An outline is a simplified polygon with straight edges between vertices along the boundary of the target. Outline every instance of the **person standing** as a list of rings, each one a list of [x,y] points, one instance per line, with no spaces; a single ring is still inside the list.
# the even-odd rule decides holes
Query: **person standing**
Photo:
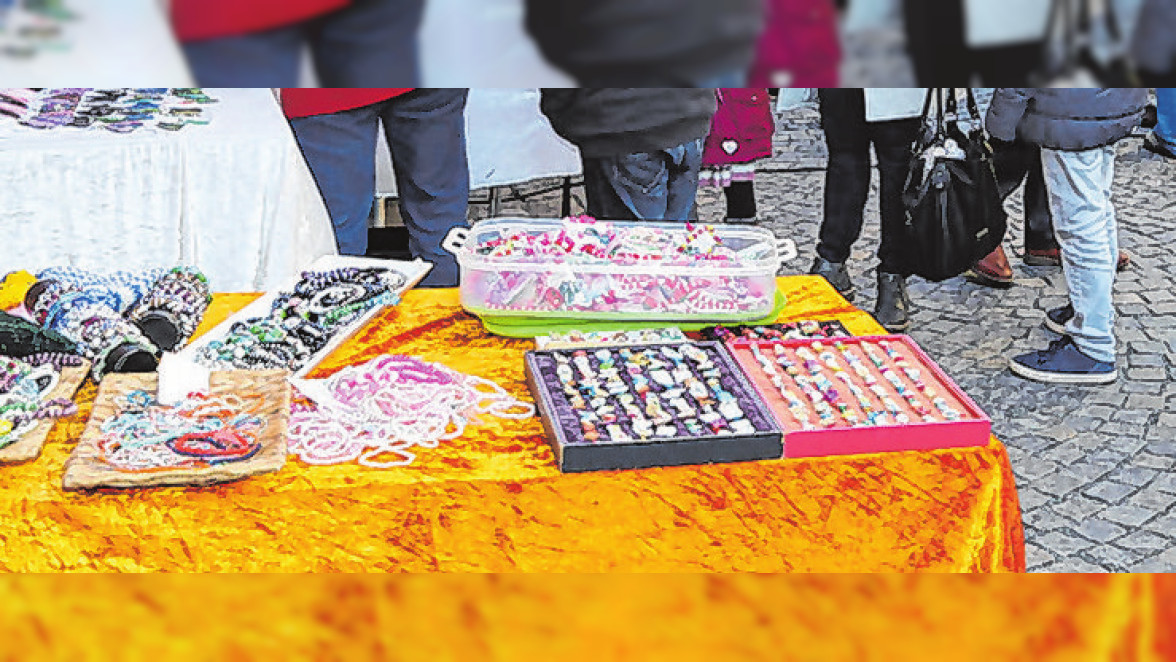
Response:
[[[1020,377],[1051,383],[1088,384],[1113,383],[1117,378],[1113,295],[1118,249],[1117,226],[1111,195],[1115,161],[1114,143],[1130,135],[1139,124],[1148,101],[1147,90],[1132,88],[1086,88],[1064,89],[998,88],[985,121],[991,136],[1009,142],[1018,136],[1041,147],[1043,168],[1071,304],[1046,312],[1045,326],[1063,336],[1045,349],[1012,357],[1009,368]]]
[[[876,153],[880,176],[881,239],[878,251],[878,292],[874,314],[879,323],[891,332],[903,332],[910,328],[910,301],[906,286],[907,271],[902,263],[900,241],[906,217],[902,194],[911,156],[911,147],[921,127],[921,111],[926,92],[921,89],[819,89],[821,123],[829,153],[825,179],[824,212],[816,258],[809,273],[822,276],[848,300],[855,299],[856,289],[845,265],[861,232],[871,179],[871,145]]]
[[[773,155],[772,140],[775,123],[771,108],[771,98],[766,88],[724,88],[716,90],[718,107],[705,143],[700,184],[718,186],[723,189],[727,204],[726,222],[754,223],[758,215],[754,184],[756,161]]]
[[[696,197],[704,143],[717,105],[714,88],[548,88],[542,90],[541,109],[550,122],[555,132],[579,148],[583,166],[588,215],[598,219],[621,220],[686,221],[696,217]]]
[[[320,86],[333,87],[418,86],[420,77],[417,33],[423,16],[424,0],[170,0],[173,26],[197,83],[206,87],[297,87],[305,54],[309,50]]]
[[[296,138],[317,183],[333,223],[340,254],[363,256],[367,250],[368,220],[376,189],[375,155],[381,120],[393,160],[401,213],[409,233],[409,247],[413,256],[434,264],[422,287],[456,287],[459,274],[455,257],[441,246],[450,229],[468,226],[469,179],[465,127],[466,89],[361,88],[353,89],[292,89],[282,89],[282,103]]]
[[[526,0],[526,28],[547,60],[586,87],[624,86],[661,87],[733,87],[744,86],[764,20],[763,0]]]

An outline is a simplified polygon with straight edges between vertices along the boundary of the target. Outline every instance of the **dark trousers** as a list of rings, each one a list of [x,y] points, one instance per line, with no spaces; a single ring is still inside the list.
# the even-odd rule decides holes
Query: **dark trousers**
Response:
[[[449,287],[458,285],[458,267],[455,257],[440,246],[451,228],[467,226],[469,186],[464,114],[468,89],[419,89],[386,101],[343,112],[293,119],[290,124],[321,192],[333,224],[341,255],[363,255],[367,249],[368,219],[373,202],[376,180],[374,158],[380,123],[384,126],[393,161],[402,216],[409,233],[409,247],[412,255],[434,264],[422,285],[432,287]]]
[[[979,77],[981,84],[992,86],[1027,86],[1033,71],[1041,65],[1044,48],[1043,42],[986,48],[969,48],[966,43],[962,0],[903,0],[903,12],[908,51],[913,61],[918,86],[944,87],[973,85],[975,77]]]
[[[998,183],[998,189],[1003,201],[1007,197],[1024,181],[1025,250],[1048,250],[1058,248],[1053,229],[1053,225],[1043,173],[1040,147],[1017,139],[1014,143],[994,143],[994,162]]]
[[[262,32],[185,43],[183,47],[188,63],[197,82],[203,87],[298,87],[304,51],[309,48],[319,84],[324,87],[417,87],[419,83],[418,29],[423,16],[424,0],[354,0],[350,6],[318,18],[293,25]]]
[[[849,257],[854,243],[860,235],[871,182],[871,144],[877,156],[880,176],[881,240],[878,252],[879,272],[905,274],[900,253],[901,234],[905,223],[905,210],[902,197],[913,142],[922,123],[918,118],[879,122],[866,122],[864,92],[860,89],[844,88],[840,89],[820,89],[819,96],[822,126],[829,153],[824,194],[824,216],[819,235],[818,254],[829,262],[844,263]]]

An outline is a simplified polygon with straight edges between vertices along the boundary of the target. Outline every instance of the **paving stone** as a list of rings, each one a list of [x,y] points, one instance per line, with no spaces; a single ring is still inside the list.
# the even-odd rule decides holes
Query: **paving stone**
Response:
[[[1127,533],[1128,529],[1116,523],[1099,519],[1087,519],[1079,524],[1075,529],[1078,534],[1097,543],[1106,543],[1118,539]]]
[[[1137,528],[1147,521],[1156,517],[1158,512],[1139,505],[1131,504],[1124,504],[1111,507],[1102,512],[1099,516],[1111,522],[1117,523],[1130,528]]]
[[[1136,492],[1139,488],[1121,483],[1110,481],[1095,481],[1092,486],[1084,490],[1083,494],[1100,500],[1109,504],[1116,504],[1120,503],[1127,497]]]

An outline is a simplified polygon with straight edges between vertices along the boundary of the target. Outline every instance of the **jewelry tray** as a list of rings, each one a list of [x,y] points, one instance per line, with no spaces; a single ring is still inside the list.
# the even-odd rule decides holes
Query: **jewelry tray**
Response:
[[[757,433],[750,435],[730,435],[684,436],[620,442],[605,441],[587,442],[582,439],[579,422],[555,375],[556,363],[553,355],[557,353],[571,354],[574,350],[529,351],[525,357],[526,379],[560,470],[566,473],[750,461],[782,458],[783,452],[781,431],[765,404],[730,356],[717,342],[691,343],[704,350],[722,373],[721,380],[725,389],[734,395],[746,417],[755,427]],[[643,346],[643,349],[680,345],[666,344]]]
[[[321,257],[304,271],[327,271],[340,268],[383,268],[398,271],[405,279],[405,285],[394,293],[399,297],[422,280],[432,268],[431,264],[418,259],[412,262],[331,255]],[[269,315],[272,304],[283,291],[292,291],[302,277],[300,273],[292,279],[287,286],[266,294],[229,318],[179,352],[178,359],[196,363],[201,350],[213,341],[223,340],[236,322]],[[304,366],[291,376],[296,379],[303,378],[319,364],[382,311],[384,307],[374,307],[340,331],[319,351],[313,355]]]
[[[834,341],[825,339],[752,341],[741,339],[730,342],[728,348],[763,399],[784,432],[785,457],[791,458],[851,455],[884,452],[930,450],[988,445],[991,435],[991,421],[979,407],[910,337],[902,335],[839,338],[835,340],[849,346],[888,341],[899,346],[904,357],[916,364],[927,384],[936,388],[962,415],[960,420],[929,422],[920,421],[891,426],[838,427],[804,431],[789,412],[787,404],[751,352],[752,344],[767,349],[779,344],[789,348],[810,347],[818,341],[829,347]]]

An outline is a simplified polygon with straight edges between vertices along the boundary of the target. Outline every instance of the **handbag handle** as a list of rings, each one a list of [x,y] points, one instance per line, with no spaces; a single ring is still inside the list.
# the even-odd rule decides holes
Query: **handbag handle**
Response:
[[[922,112],[922,120],[924,127],[934,119],[934,124],[935,130],[932,138],[945,139],[947,135],[945,124],[945,114],[944,105],[943,88],[928,88]],[[931,109],[933,101],[935,102],[936,113],[933,119],[931,115]]]

